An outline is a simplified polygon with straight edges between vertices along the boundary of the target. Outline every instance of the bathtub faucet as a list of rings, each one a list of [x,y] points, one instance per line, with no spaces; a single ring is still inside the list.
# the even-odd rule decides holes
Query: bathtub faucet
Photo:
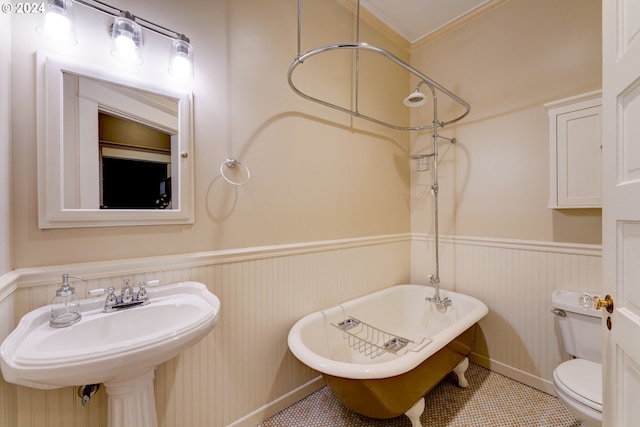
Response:
[[[436,304],[437,310],[442,313],[446,312],[448,308],[452,306],[452,302],[449,297],[445,297],[443,300],[440,296],[440,291],[439,287],[440,281],[438,275],[430,275],[429,286],[435,287],[435,295],[432,297],[426,297],[425,300]]]

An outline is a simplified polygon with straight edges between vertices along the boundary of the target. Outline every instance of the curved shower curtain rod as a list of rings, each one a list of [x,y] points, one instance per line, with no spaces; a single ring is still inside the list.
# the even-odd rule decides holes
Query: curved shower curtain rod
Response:
[[[297,55],[289,68],[287,76],[290,87],[297,94],[306,99],[346,113],[393,129],[413,131],[435,129],[454,123],[466,116],[470,110],[470,105],[466,102],[445,88],[392,54],[382,48],[359,41],[360,7],[360,0],[357,0],[357,41],[325,45],[301,54],[301,0],[298,0],[298,50]],[[398,65],[419,79],[416,91],[423,84],[428,84],[434,96],[433,102],[436,119],[431,125],[419,126],[396,126],[363,114],[358,111],[359,71],[359,50],[374,52],[384,57]],[[355,110],[348,109],[306,94],[297,88],[293,82],[292,77],[294,70],[308,58],[326,52],[341,49],[354,49],[356,53],[355,83],[356,87],[355,100]],[[447,121],[438,121],[437,116],[437,99],[436,90],[441,92],[465,108],[465,113]],[[405,101],[405,105],[411,105],[411,94]],[[420,106],[425,102],[415,102],[414,107]],[[421,101],[425,96],[418,93]]]
[[[333,50],[344,49],[366,50],[379,54],[400,66],[412,74],[420,79],[418,86],[423,83],[431,87],[432,91],[436,89],[446,95],[465,108],[464,113],[452,119],[445,121],[440,121],[437,127],[442,127],[457,122],[466,116],[470,111],[470,105],[459,97],[414,68],[404,62],[392,54],[385,50],[376,46],[361,42],[347,42],[322,46],[299,55],[295,58],[288,71],[288,81],[291,88],[294,92],[306,99],[375,123],[397,130],[406,130],[413,131],[434,129],[434,124],[422,126],[397,126],[388,123],[360,113],[358,110],[356,101],[356,109],[352,110],[314,97],[304,93],[296,87],[292,80],[293,71],[308,58],[321,53]],[[358,67],[356,67],[356,73],[358,73]]]

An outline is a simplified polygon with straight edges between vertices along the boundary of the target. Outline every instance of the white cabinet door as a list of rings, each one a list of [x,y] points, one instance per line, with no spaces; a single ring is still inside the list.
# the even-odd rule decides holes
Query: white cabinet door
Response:
[[[551,103],[545,105],[549,112],[550,166],[550,195],[549,208],[588,208],[601,207],[601,103],[600,90]]]
[[[601,107],[597,106],[563,114],[557,115],[557,205],[565,207],[601,207],[601,132]]]

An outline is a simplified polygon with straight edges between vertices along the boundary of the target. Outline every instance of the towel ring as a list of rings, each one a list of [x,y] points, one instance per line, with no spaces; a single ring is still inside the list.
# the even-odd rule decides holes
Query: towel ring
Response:
[[[250,181],[251,175],[249,170],[246,165],[245,165],[233,157],[228,157],[226,161],[221,164],[220,169],[220,174],[225,180],[231,184],[236,186],[240,186],[244,185]],[[224,168],[225,166],[232,169],[239,165],[246,171],[247,178],[244,181],[238,182],[232,180],[224,174]]]

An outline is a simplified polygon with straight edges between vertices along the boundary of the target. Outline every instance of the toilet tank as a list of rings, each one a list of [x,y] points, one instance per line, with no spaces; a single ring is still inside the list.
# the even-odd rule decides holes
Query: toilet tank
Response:
[[[601,311],[593,308],[584,309],[579,306],[579,298],[583,292],[576,292],[561,290],[555,290],[552,295],[552,304],[554,311],[557,315],[558,323],[564,346],[566,352],[576,357],[599,363],[602,361],[602,337],[601,322],[602,315]]]

